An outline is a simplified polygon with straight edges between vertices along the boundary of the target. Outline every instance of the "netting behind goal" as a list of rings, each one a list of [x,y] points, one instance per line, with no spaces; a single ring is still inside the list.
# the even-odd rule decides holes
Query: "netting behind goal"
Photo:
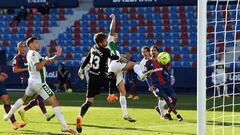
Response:
[[[206,134],[211,134],[220,135],[224,134],[227,135],[240,134],[240,68],[240,10],[239,1],[229,0],[219,0],[215,1],[207,1],[207,10],[206,15],[207,19],[206,34],[206,76],[206,128]]]

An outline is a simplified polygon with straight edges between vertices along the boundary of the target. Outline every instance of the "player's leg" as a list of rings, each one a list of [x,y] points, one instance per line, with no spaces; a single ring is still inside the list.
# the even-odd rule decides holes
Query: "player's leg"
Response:
[[[108,88],[109,92],[107,99],[108,102],[113,103],[111,102],[116,102],[118,99],[118,97],[114,94],[116,87],[117,89],[116,84],[116,78],[113,72],[112,75],[113,73],[112,77],[108,78],[109,80]]]
[[[5,112],[8,113],[11,109],[10,100],[8,95],[7,94],[3,94],[5,95],[0,96],[0,98],[3,102],[4,106],[3,104]],[[19,128],[23,127],[28,123],[22,122],[16,122],[15,116],[13,114],[10,118],[12,125],[13,129],[16,130]]]
[[[116,74],[118,72],[124,71],[128,71],[133,69],[136,74],[140,77],[140,80],[144,80],[146,78],[145,73],[144,75],[139,64],[136,63],[131,61],[127,63],[122,63],[118,61],[114,60],[112,61],[110,62],[112,63],[110,63],[108,72],[114,72]]]
[[[122,70],[123,71],[129,71],[133,69],[133,70],[138,76],[139,78],[140,76],[140,80],[144,80],[146,76],[144,75],[142,70],[141,69],[140,65],[135,62],[129,61],[131,62],[128,62]]]
[[[127,108],[126,92],[125,86],[123,81],[122,72],[118,72],[116,76],[116,81],[117,79],[116,84],[117,82],[117,87],[120,93],[120,97],[119,100],[121,107],[123,115],[123,117],[124,119],[129,121],[130,122],[135,122],[136,120],[131,118],[128,113]]]
[[[159,100],[158,99],[158,104],[155,108],[156,111],[161,115],[162,119],[165,119],[164,115],[165,115],[164,111],[164,107],[166,104],[165,100],[161,99],[163,98],[158,98]]]
[[[83,118],[87,111],[88,111],[89,107],[91,107],[94,101],[94,97],[99,94],[100,94],[100,86],[103,84],[100,84],[104,82],[100,81],[100,78],[98,78],[95,76],[89,76],[89,79],[87,83],[87,87],[86,100],[82,105],[80,111],[80,113],[76,120],[76,128],[79,133],[83,132],[82,131],[82,128]]]
[[[183,119],[179,113],[177,113],[176,108],[177,98],[176,93],[172,86],[170,84],[167,88],[166,92],[169,98],[170,96],[172,104],[174,107],[172,107],[168,108],[168,112],[166,113],[170,114],[172,112],[175,114],[179,121],[182,121]]]
[[[44,99],[40,96],[38,95],[36,99],[39,106],[39,107],[44,115],[47,121],[50,121],[55,115],[56,114],[48,115],[44,102]]]
[[[26,88],[25,95],[23,97],[18,99],[12,107],[10,111],[5,115],[4,114],[4,118],[3,118],[6,122],[14,113],[15,112],[16,112],[18,108],[20,108],[25,102],[29,101],[30,98],[35,94],[32,88],[33,85],[31,84]]]
[[[63,132],[76,133],[76,131],[68,127],[68,126],[61,111],[59,102],[58,101],[54,93],[49,87],[47,84],[45,84],[41,85],[43,84],[40,85],[41,89],[40,88],[37,92],[44,100],[48,100],[47,101],[52,107],[57,119],[60,123],[62,127],[61,131]]]

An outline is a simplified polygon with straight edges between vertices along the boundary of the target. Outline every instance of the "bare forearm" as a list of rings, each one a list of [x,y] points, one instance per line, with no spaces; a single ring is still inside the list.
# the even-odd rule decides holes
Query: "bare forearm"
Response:
[[[13,67],[13,72],[16,73],[27,71],[28,71],[28,68],[21,68]]]
[[[46,60],[44,60],[40,62],[35,65],[36,66],[36,70],[39,71],[46,65]]]
[[[115,24],[116,20],[114,16],[110,25],[110,35],[112,35],[113,36],[115,32]]]
[[[46,63],[47,65],[53,63],[58,60],[59,57],[56,55],[52,57],[47,60]]]

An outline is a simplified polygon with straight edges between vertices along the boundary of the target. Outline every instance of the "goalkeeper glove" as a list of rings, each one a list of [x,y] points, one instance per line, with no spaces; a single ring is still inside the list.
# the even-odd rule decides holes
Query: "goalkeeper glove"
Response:
[[[83,69],[81,67],[78,72],[78,74],[81,80],[85,79],[84,78]]]

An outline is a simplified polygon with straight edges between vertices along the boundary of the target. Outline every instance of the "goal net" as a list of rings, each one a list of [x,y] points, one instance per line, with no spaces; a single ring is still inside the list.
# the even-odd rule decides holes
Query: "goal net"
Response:
[[[198,134],[231,135],[235,135],[240,134],[240,63],[240,9],[239,4],[240,0],[199,0],[198,3],[198,69],[198,98]]]

